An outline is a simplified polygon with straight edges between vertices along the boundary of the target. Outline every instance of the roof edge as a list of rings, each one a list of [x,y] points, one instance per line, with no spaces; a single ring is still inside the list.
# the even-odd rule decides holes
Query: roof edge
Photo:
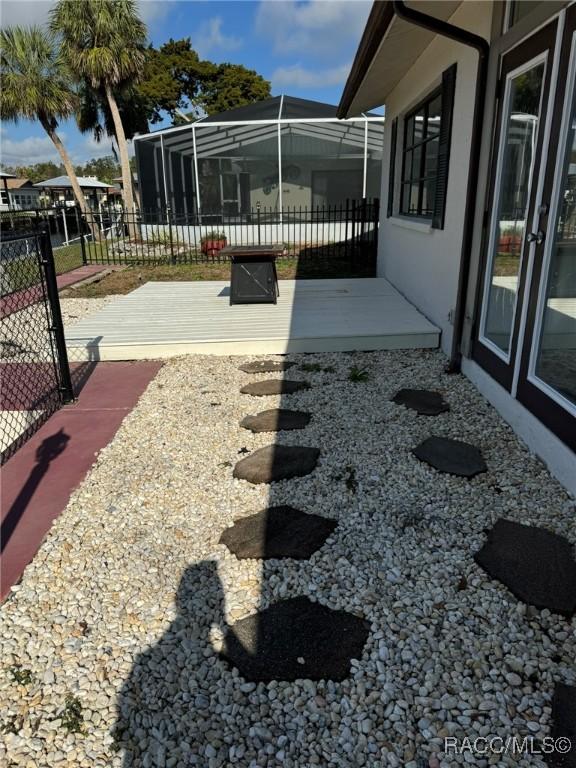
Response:
[[[371,10],[358,48],[335,115],[340,119],[347,118],[354,98],[363,80],[389,26],[394,16],[393,3],[389,0],[375,0]]]

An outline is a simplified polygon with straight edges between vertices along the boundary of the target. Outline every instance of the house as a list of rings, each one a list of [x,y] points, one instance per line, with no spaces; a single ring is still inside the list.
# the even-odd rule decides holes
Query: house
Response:
[[[442,330],[442,347],[449,357],[449,371],[463,371],[572,493],[576,492],[576,90],[576,4],[572,2],[463,2],[447,0],[443,2],[375,2],[338,107],[338,116],[347,119],[384,104],[385,118],[378,271]]]
[[[0,210],[15,210],[34,209],[39,207],[39,192],[30,180],[25,178],[18,178],[10,174],[2,173],[2,184],[0,192],[1,199]]]
[[[60,176],[37,183],[35,186],[44,193],[52,205],[59,206],[75,206],[75,199],[70,180],[68,176]],[[115,192],[113,187],[106,183],[100,181],[94,176],[82,177],[78,176],[78,181],[88,204],[94,210],[98,210],[100,204],[107,202],[110,195],[114,196],[119,194],[119,190]]]
[[[380,187],[383,117],[363,113],[344,121],[336,119],[336,106],[288,96],[277,96],[253,104],[206,117],[196,122],[135,137],[134,141],[143,211],[153,212],[167,208],[177,215],[198,215],[211,218],[240,216],[258,208],[272,215],[283,209],[309,208],[313,206],[345,206],[347,199],[378,197]]]

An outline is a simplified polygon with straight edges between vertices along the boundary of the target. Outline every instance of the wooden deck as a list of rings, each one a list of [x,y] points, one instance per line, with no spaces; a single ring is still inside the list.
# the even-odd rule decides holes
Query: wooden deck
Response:
[[[185,354],[213,354],[217,355],[422,348],[437,347],[440,331],[383,278],[281,281],[278,304],[229,305],[229,284],[225,282],[151,282],[125,296],[119,296],[99,312],[67,329],[67,342],[71,360],[126,360],[164,358]]]

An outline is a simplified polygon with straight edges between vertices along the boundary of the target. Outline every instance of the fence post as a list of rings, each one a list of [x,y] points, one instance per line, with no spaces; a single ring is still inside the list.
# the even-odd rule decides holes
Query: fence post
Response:
[[[261,231],[260,210],[260,202],[258,201],[256,205],[257,213],[257,221],[258,241],[258,245],[262,244],[261,243]]]
[[[79,238],[81,250],[82,262],[83,266],[87,264],[87,262],[84,235],[84,222],[82,217],[79,213],[78,207],[76,206],[74,207],[75,212],[77,231]]]
[[[166,209],[166,214],[168,225],[169,230],[170,252],[170,262],[173,266],[176,262],[175,260],[172,227],[171,209],[168,205]]]
[[[379,198],[375,198],[373,201],[373,225],[374,229],[373,242],[373,255],[375,264],[377,260],[378,247],[379,227]]]
[[[352,199],[351,208],[351,220],[352,230],[351,247],[349,252],[350,262],[352,265],[355,253],[356,247],[356,201]]]
[[[39,238],[41,261],[44,271],[48,300],[49,300],[52,323],[50,330],[53,334],[58,358],[58,365],[60,381],[60,391],[63,402],[68,403],[74,400],[73,388],[68,359],[59,299],[56,274],[49,230],[44,227],[40,233]]]

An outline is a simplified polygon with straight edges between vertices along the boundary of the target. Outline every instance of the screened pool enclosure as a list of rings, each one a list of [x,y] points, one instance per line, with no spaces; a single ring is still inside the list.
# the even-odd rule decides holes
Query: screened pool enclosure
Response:
[[[287,96],[279,96],[203,119],[196,122],[136,137],[135,147],[141,194],[141,209],[144,222],[155,213],[168,210],[175,218],[215,226],[236,220],[238,224],[249,223],[256,210],[270,222],[281,220],[283,215],[297,218],[298,211],[344,207],[348,202],[379,197],[384,117],[370,114],[346,120],[337,120],[334,106]]]

